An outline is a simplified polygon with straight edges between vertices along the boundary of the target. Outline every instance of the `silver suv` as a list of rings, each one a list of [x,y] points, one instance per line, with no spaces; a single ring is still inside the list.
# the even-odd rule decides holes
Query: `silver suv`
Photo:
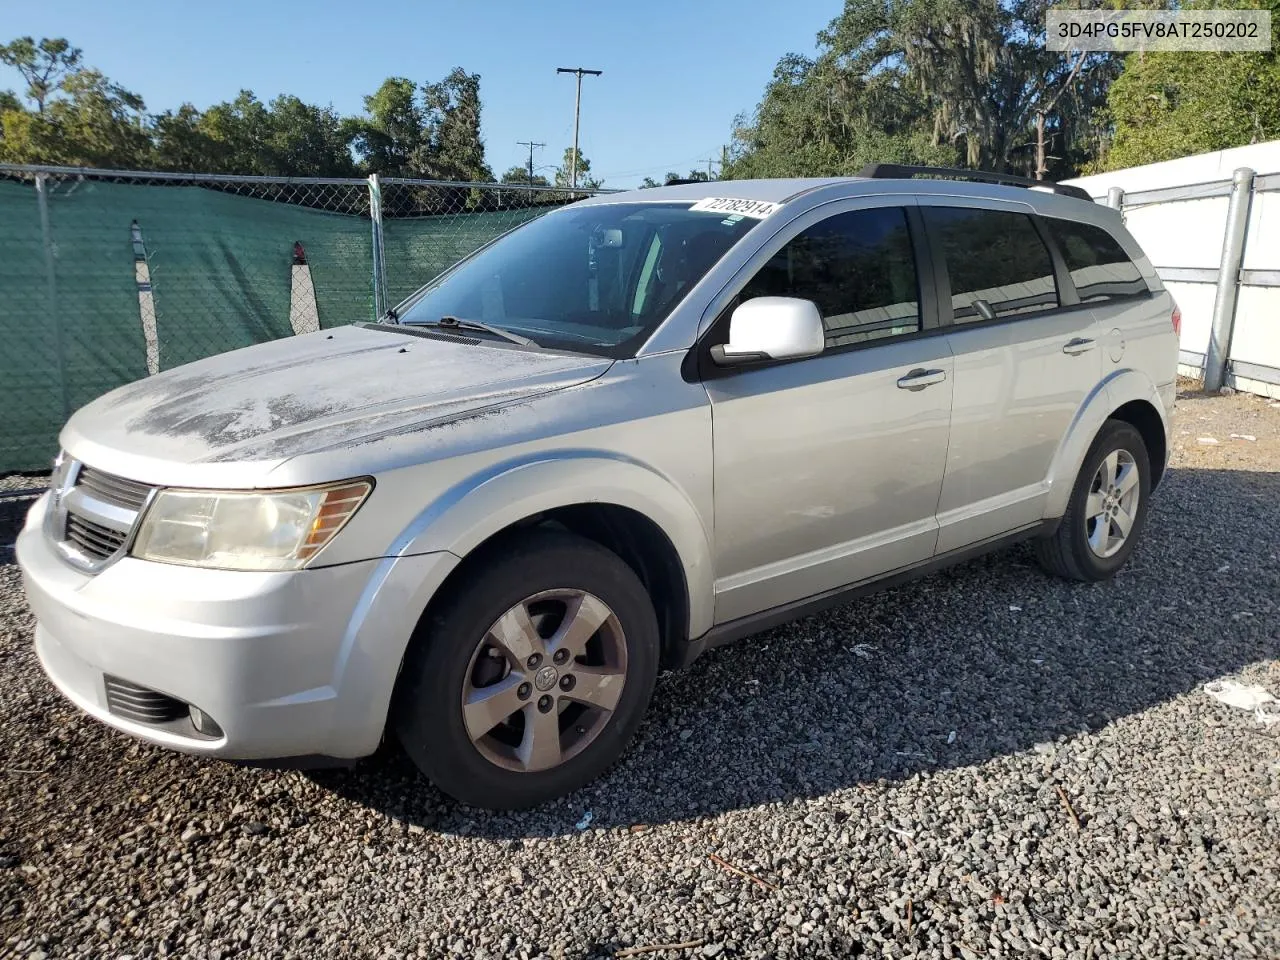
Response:
[[[1109,578],[1130,556],[1166,461],[1180,314],[1118,214],[1070,187],[946,180],[947,171],[876,167],[855,178],[687,184],[586,199],[517,228],[435,279],[385,318],[226,353],[125,386],[80,409],[65,426],[51,490],[33,508],[17,544],[43,669],[72,702],[109,725],[156,744],[204,756],[298,763],[349,761],[372,753],[390,733],[440,789],[472,805],[510,809],[553,799],[598,775],[622,752],[639,724],[660,669],[686,664],[708,647],[1028,537],[1047,571],[1083,581]]]

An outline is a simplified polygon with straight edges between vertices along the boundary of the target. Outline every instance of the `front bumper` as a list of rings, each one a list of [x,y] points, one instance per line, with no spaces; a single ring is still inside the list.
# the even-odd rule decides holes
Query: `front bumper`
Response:
[[[458,558],[446,553],[382,559],[290,572],[245,572],[202,569],[123,558],[94,576],[77,571],[60,559],[42,531],[47,496],[35,505],[15,546],[27,596],[37,620],[36,648],[41,664],[53,683],[82,710],[118,729],[151,742],[186,752],[235,759],[272,759],[316,755],[352,759],[374,752],[381,738],[395,678],[419,614]],[[105,690],[108,675],[199,708],[216,722],[222,736],[202,736],[188,719],[146,724],[114,713]]]

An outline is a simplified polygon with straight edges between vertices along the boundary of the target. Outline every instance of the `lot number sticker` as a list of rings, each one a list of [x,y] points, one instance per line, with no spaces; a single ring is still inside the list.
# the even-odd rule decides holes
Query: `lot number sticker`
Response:
[[[764,219],[781,207],[779,204],[764,201],[730,198],[706,198],[693,205],[690,209],[694,211],[722,214],[735,214],[758,219]]]

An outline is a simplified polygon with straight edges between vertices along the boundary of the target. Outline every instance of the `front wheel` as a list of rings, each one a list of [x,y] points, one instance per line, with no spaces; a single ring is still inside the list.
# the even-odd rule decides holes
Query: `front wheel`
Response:
[[[1086,581],[1098,581],[1111,577],[1127,560],[1144,525],[1151,486],[1149,456],[1140,432],[1128,422],[1107,420],[1085,458],[1070,497],[1067,509],[1054,535],[1035,542],[1036,558],[1046,571],[1065,578]]]
[[[617,758],[631,738],[647,707],[658,668],[658,628],[652,604],[638,576],[616,555],[591,541],[557,531],[535,531],[505,543],[472,561],[470,573],[424,624],[406,662],[397,696],[396,727],[402,744],[419,769],[443,791],[468,804],[494,809],[513,809],[536,805],[567,793],[597,776]]]

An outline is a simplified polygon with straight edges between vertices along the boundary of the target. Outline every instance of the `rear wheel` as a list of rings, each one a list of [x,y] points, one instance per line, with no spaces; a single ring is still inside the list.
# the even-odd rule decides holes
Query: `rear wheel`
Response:
[[[1111,577],[1127,560],[1144,525],[1151,485],[1149,458],[1144,441],[1136,428],[1124,421],[1108,420],[1100,431],[1082,465],[1069,501],[1067,510],[1054,534],[1035,543],[1037,560],[1046,571],[1069,579],[1096,581]]]
[[[465,803],[497,810],[533,806],[567,793],[597,776],[615,760],[634,734],[650,698],[658,666],[658,628],[652,604],[636,574],[615,554],[584,538],[553,531],[535,531],[504,543],[476,560],[471,575],[424,624],[407,661],[398,694],[396,725],[400,740],[418,767],[442,790]]]

